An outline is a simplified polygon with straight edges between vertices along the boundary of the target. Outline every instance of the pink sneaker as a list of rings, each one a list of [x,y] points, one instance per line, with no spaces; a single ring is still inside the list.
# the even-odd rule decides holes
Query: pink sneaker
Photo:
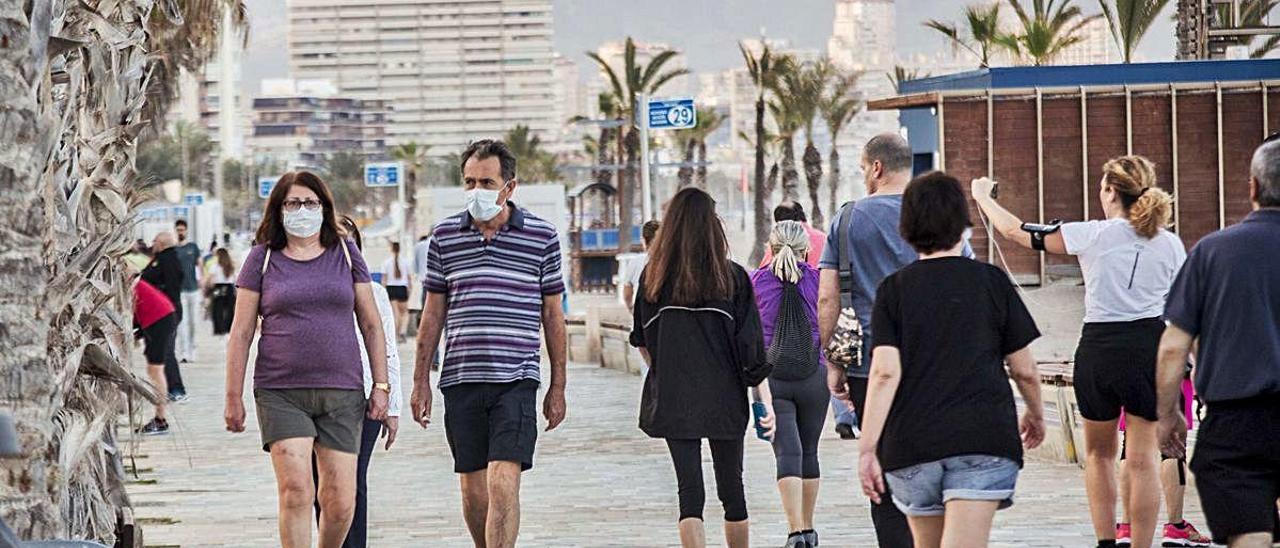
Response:
[[[1118,548],[1129,548],[1131,545],[1131,525],[1128,523],[1118,523],[1116,526],[1116,544]]]
[[[1211,539],[1203,535],[1192,525],[1188,522],[1184,520],[1180,526],[1170,523],[1165,523],[1163,531],[1162,547],[1208,547],[1211,543]]]

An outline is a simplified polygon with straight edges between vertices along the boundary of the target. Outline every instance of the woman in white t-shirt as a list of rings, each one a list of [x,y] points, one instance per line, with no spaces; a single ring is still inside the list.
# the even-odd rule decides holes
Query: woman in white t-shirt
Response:
[[[1154,374],[1160,337],[1165,327],[1161,319],[1167,294],[1187,254],[1180,238],[1165,229],[1172,216],[1172,197],[1156,186],[1154,164],[1142,156],[1121,156],[1105,163],[1098,196],[1107,220],[1064,223],[1059,230],[1044,236],[1040,247],[1051,253],[1077,255],[1085,282],[1085,321],[1075,357],[1073,381],[1079,412],[1085,420],[1086,484],[1094,529],[1100,546],[1114,545],[1117,538],[1115,462],[1118,451],[1117,423],[1122,411],[1126,418],[1132,547],[1148,548],[1154,535],[1161,491],[1158,471],[1157,412]],[[993,181],[985,178],[973,181],[971,194],[1003,238],[1035,250],[1032,234],[1021,229],[1023,222],[992,199]]]
[[[393,255],[382,264],[382,284],[386,289],[391,302],[394,313],[397,339],[403,342],[408,313],[407,305],[412,275],[400,257],[400,246],[398,242],[391,242],[390,247]]]

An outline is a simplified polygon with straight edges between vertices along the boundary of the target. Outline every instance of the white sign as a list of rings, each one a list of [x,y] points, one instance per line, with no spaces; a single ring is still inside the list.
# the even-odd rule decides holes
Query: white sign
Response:
[[[366,163],[364,170],[364,177],[365,185],[369,187],[397,187],[402,183],[403,167],[400,162],[379,162],[377,163]]]
[[[673,99],[651,99],[648,103],[648,128],[653,129],[685,129],[694,127],[697,123],[696,109],[693,98],[677,98]]]

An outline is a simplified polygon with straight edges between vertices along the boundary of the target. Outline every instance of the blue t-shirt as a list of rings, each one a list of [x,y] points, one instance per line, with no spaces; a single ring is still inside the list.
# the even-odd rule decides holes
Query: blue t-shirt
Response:
[[[916,260],[919,255],[900,235],[899,228],[902,205],[902,194],[870,196],[845,205],[834,218],[827,232],[827,239],[819,265],[821,269],[838,270],[837,253],[840,223],[849,228],[845,241],[845,260],[851,263],[851,289],[846,306],[852,306],[862,325],[864,336],[862,367],[850,368],[847,375],[863,378],[868,377],[871,361],[871,316],[877,288],[886,277]],[[966,238],[964,256],[972,258],[973,254]]]
[[[1195,377],[1196,393],[1209,403],[1280,394],[1280,208],[1254,211],[1240,223],[1205,237],[1190,252],[1170,291],[1165,310],[1165,320],[1199,338]]]

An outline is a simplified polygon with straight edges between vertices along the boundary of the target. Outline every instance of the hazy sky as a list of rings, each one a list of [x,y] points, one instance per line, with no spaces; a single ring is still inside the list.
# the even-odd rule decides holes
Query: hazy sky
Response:
[[[600,43],[630,35],[641,41],[662,41],[684,52],[687,65],[696,72],[720,70],[737,66],[742,62],[735,43],[741,38],[758,36],[762,26],[769,37],[789,40],[795,47],[825,49],[834,16],[834,0],[554,0],[555,46],[563,54],[579,62],[585,74],[590,70],[583,52],[595,49]],[[255,95],[261,78],[287,77],[285,0],[248,0],[252,31],[243,66],[244,90]],[[965,0],[897,0],[898,54],[931,53],[947,47],[939,35],[920,26],[922,21],[932,18],[956,20]],[[1172,59],[1174,46],[1172,17],[1161,17],[1149,32],[1138,54],[1151,60]],[[1086,14],[1099,12],[1096,0],[1074,0]]]

